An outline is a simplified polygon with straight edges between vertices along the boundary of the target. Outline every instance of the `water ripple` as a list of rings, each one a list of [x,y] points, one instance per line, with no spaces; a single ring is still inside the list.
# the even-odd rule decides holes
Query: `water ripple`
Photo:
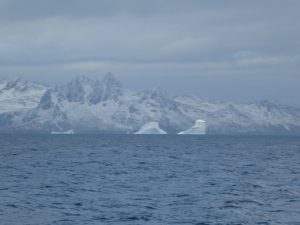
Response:
[[[161,225],[187,224],[196,225],[225,225],[244,224],[271,225],[275,224],[300,225],[300,139],[296,137],[226,137],[152,136],[109,135],[89,136],[74,135],[70,136],[21,136],[5,135],[0,137],[0,179],[0,225],[53,225],[78,225],[109,224],[142,225],[146,224]]]

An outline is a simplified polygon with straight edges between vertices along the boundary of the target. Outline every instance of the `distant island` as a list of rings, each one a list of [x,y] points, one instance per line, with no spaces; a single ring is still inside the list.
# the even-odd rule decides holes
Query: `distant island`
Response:
[[[138,133],[143,126],[154,121],[158,123],[159,132],[165,132],[169,134],[200,132],[198,125],[205,125],[205,133],[210,134],[300,134],[300,108],[288,106],[266,100],[249,103],[241,103],[214,101],[195,96],[177,96],[173,97],[158,88],[137,92],[124,88],[120,82],[109,72],[107,75],[99,79],[91,79],[87,77],[77,77],[65,85],[57,86],[51,86],[18,79],[0,80],[0,133],[46,133],[66,131],[72,130],[75,134],[86,133]],[[144,130],[150,128],[144,127]]]

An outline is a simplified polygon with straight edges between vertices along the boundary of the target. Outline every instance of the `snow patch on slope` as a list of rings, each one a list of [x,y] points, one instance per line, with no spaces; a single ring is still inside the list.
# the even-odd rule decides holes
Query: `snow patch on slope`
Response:
[[[19,79],[15,79],[11,80],[0,80],[0,113],[15,112],[13,111],[32,109],[38,106],[42,96],[43,96],[47,89],[47,87],[43,85],[26,81]]]

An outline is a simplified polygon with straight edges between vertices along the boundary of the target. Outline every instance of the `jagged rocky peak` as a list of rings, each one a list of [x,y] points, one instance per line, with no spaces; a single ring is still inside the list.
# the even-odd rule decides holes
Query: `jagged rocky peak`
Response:
[[[108,100],[112,100],[117,101],[122,94],[123,94],[123,90],[122,85],[114,76],[112,73],[109,73],[104,76],[102,80],[100,81],[95,82],[93,89],[89,96],[89,100],[91,104],[96,104],[100,102]]]
[[[19,78],[15,78],[13,79],[7,80],[3,82],[4,85],[4,89],[7,90],[8,90],[15,87],[20,79]]]
[[[78,76],[65,85],[56,88],[56,89],[60,94],[62,97],[66,99],[70,102],[76,102],[83,103],[85,100],[86,90],[86,86],[90,86],[93,85],[94,82],[88,77],[84,76]]]
[[[76,78],[76,79],[72,81],[68,84],[67,93],[67,98],[71,101],[78,102],[82,102],[84,97],[85,92],[84,91],[83,84],[80,79]]]
[[[214,102],[211,100],[206,98],[200,97],[193,95],[183,95],[181,96],[175,96],[174,99],[176,101],[182,103],[191,105],[204,103],[207,102]]]
[[[83,75],[81,75],[77,76],[74,80],[75,81],[78,83],[80,83],[82,85],[90,85],[95,82],[94,81],[94,80],[87,76]]]
[[[23,85],[27,83],[27,82],[17,77],[18,78],[12,78],[14,79],[7,80],[5,88],[6,90],[11,89],[18,89],[16,88],[20,89],[21,86],[25,86]]]
[[[123,91],[121,83],[116,79],[114,77],[110,72],[101,79],[93,79],[86,76],[78,76],[71,81],[65,85],[57,87],[55,89],[60,97],[70,102],[95,104],[97,104],[102,101],[111,100],[116,100],[122,95]]]
[[[161,99],[165,99],[170,97],[159,87],[155,87],[150,89],[149,89],[143,92],[143,96],[144,98]]]
[[[109,72],[103,77],[104,78],[100,81],[104,84],[108,86],[112,86],[119,87],[121,88],[122,86],[121,82],[115,78],[115,76],[110,72]]]
[[[156,102],[160,104],[164,104],[172,99],[161,89],[162,88],[156,87],[144,91],[140,93],[141,97],[141,100],[146,101],[151,100]]]
[[[15,78],[13,79],[7,80],[2,82],[2,88],[5,90],[10,90],[12,89],[19,92],[31,91],[38,90],[42,90],[46,89],[46,86],[38,83],[36,83],[21,79],[22,78]]]
[[[48,87],[44,85],[24,80],[18,79],[4,80],[0,83],[0,113],[7,112],[13,112],[15,111],[29,109],[37,107],[39,103],[41,98],[44,94]]]
[[[258,102],[257,101],[257,105],[260,107],[262,107],[269,111],[280,108],[280,106],[282,107],[278,102],[274,101],[264,100],[262,100]]]
[[[150,103],[151,105],[153,104],[163,109],[178,110],[177,107],[176,103],[172,97],[171,97],[160,88],[158,87],[150,89],[149,89],[143,92],[142,93],[141,97],[141,101]]]

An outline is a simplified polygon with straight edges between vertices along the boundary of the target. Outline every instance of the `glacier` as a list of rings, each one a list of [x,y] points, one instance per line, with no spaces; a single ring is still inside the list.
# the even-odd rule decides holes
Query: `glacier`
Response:
[[[166,132],[159,127],[159,123],[157,122],[149,122],[144,125],[136,132],[133,134],[167,134],[167,132]]]
[[[166,133],[175,134],[187,130],[193,126],[196,120],[200,118],[206,122],[206,134],[300,134],[300,109],[296,107],[283,105],[276,102],[263,100],[257,102],[241,103],[218,101],[207,99],[192,95],[184,96],[171,96],[159,88],[155,88],[143,91],[133,91],[126,88],[109,72],[106,76],[94,79],[84,76],[77,77],[66,84],[55,86],[50,86],[20,79],[0,80],[0,133],[50,133],[54,131],[66,131],[72,128],[78,133],[118,133],[123,134],[134,133],[144,125],[152,121],[157,121]]]
[[[195,125],[192,127],[184,131],[178,133],[178,134],[189,135],[205,135],[206,133],[206,122],[204,120],[200,120],[200,119],[195,121]]]

